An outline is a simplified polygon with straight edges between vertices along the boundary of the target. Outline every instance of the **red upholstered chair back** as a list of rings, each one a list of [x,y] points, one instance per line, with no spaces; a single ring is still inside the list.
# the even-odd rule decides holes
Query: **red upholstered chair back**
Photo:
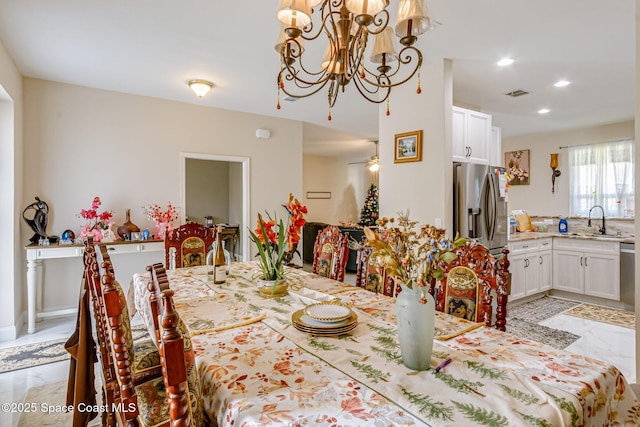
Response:
[[[173,230],[169,233],[165,239],[165,265],[167,269],[181,268],[206,264],[206,256],[216,239],[216,230],[200,224],[189,222]]]
[[[503,258],[499,259],[490,254],[488,249],[474,240],[469,239],[465,245],[456,249],[457,258],[445,267],[445,276],[436,294],[436,309],[445,312],[463,317],[476,322],[483,322],[489,327],[493,326],[502,331],[506,331],[506,307],[508,298],[509,272],[508,249],[503,249]],[[493,298],[495,294],[496,300],[495,325],[493,323]]]
[[[335,280],[343,281],[349,252],[348,241],[348,233],[342,233],[338,227],[330,225],[319,231],[315,241],[312,272],[321,276],[328,277]]]

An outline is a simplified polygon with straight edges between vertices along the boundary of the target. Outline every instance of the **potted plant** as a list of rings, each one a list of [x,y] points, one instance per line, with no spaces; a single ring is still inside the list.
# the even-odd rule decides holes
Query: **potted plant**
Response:
[[[261,292],[270,296],[280,296],[286,293],[288,285],[285,279],[287,272],[284,268],[285,263],[291,260],[294,253],[297,253],[297,244],[300,239],[300,229],[306,222],[303,215],[307,213],[307,208],[300,203],[293,195],[289,194],[288,204],[283,205],[289,214],[286,227],[282,219],[273,218],[267,213],[268,221],[259,213],[255,231],[249,230],[251,241],[255,244],[258,251],[260,271],[256,277]]]

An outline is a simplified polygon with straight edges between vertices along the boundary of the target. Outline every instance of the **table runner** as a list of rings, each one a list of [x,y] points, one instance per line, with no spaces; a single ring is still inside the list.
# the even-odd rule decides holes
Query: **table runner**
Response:
[[[339,338],[311,337],[291,327],[290,314],[304,304],[292,297],[263,299],[249,282],[257,266],[247,263],[233,267],[227,283],[220,288],[210,287],[221,294],[230,292],[261,308],[267,314],[265,319],[248,327],[194,337],[194,342],[202,346],[202,356],[197,358],[204,384],[218,396],[224,389],[222,401],[208,401],[210,415],[229,417],[237,423],[241,419],[253,419],[245,407],[232,409],[233,388],[240,387],[246,394],[258,377],[269,383],[283,381],[288,384],[285,388],[292,394],[289,374],[277,373],[274,364],[266,374],[263,364],[275,356],[251,346],[260,337],[285,336],[278,342],[295,343],[296,351],[287,350],[278,357],[300,357],[300,366],[308,366],[313,354],[340,371],[323,370],[322,375],[354,377],[379,400],[390,399],[406,411],[433,425],[467,425],[471,422],[494,422],[498,425],[583,425],[604,425],[609,422],[635,425],[640,410],[624,379],[617,369],[604,363],[548,347],[483,327],[434,344],[432,367],[449,356],[454,361],[436,376],[432,370],[417,373],[404,368],[400,360],[393,319],[394,305],[392,300],[383,301],[373,294],[306,273],[298,273],[296,278],[312,289],[337,298],[344,296],[346,302],[355,303],[360,322],[353,335]],[[279,386],[274,386],[245,404],[273,408],[274,412],[282,411],[297,420],[306,409],[306,404],[298,407],[287,398],[278,397]],[[218,348],[233,351],[229,364],[223,367],[214,360],[220,355]],[[170,282],[177,295],[184,285],[179,275],[170,274]],[[377,420],[378,409],[358,407],[362,414]],[[438,326],[451,317],[438,315]],[[410,425],[416,421],[410,417],[402,423],[395,425]],[[192,270],[190,279],[203,276]],[[335,417],[329,407],[323,415]],[[187,292],[207,294],[204,289]],[[364,303],[355,298],[361,291]]]

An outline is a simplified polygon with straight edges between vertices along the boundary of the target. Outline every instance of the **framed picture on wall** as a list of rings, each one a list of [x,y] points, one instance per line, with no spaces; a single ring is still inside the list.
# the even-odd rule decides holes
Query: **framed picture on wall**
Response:
[[[505,163],[509,177],[508,183],[511,185],[530,185],[530,150],[526,149],[527,150],[520,150],[505,152]]]
[[[422,130],[409,132],[395,135],[395,148],[394,163],[411,162],[422,161]]]

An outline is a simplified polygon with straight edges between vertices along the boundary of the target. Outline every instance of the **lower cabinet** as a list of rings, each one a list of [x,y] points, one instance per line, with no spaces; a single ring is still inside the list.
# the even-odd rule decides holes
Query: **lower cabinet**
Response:
[[[552,238],[544,238],[546,239],[530,240],[519,242],[513,242],[509,244],[509,255],[511,278],[511,292],[508,300],[513,300],[545,291],[551,289],[552,283]]]
[[[564,239],[556,239],[553,252],[553,288],[559,290],[616,300],[620,298],[619,242]]]

